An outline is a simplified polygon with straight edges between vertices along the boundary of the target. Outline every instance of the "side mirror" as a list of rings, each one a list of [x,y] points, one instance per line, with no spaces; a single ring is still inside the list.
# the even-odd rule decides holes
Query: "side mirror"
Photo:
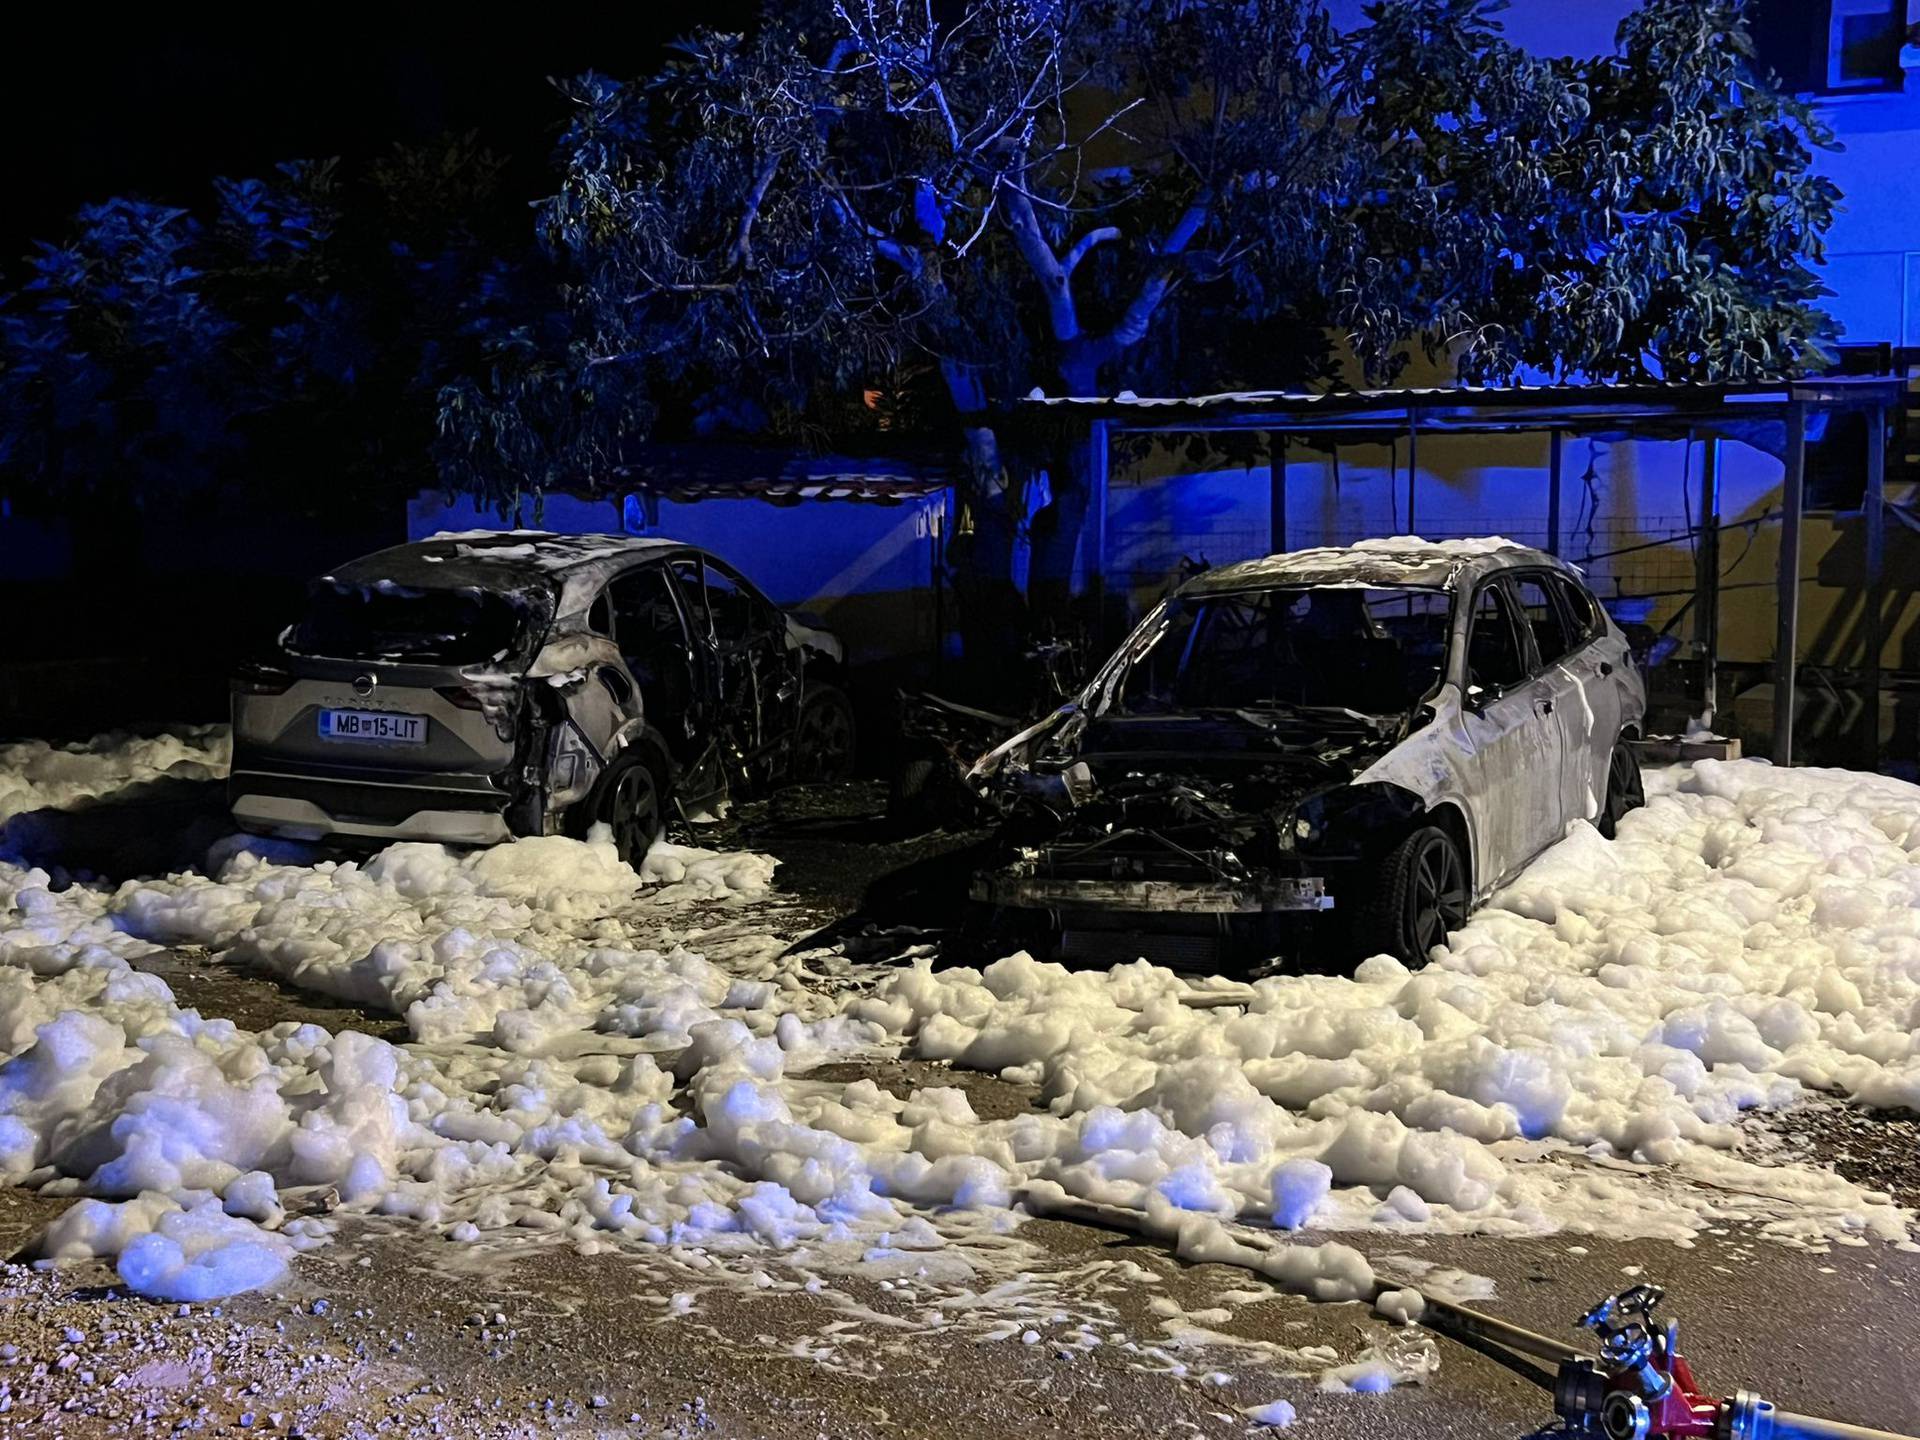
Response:
[[[1467,707],[1477,713],[1481,711],[1504,695],[1506,687],[1498,684],[1481,684],[1477,682],[1470,682],[1466,688],[1465,701]]]

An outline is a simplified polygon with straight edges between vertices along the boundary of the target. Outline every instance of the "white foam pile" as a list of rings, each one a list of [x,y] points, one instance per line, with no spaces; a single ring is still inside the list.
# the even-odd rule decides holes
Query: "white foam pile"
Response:
[[[71,1211],[43,1241],[49,1256],[113,1255],[130,1287],[167,1298],[208,1298],[277,1279],[291,1250],[326,1237],[326,1220],[282,1221],[289,1208],[410,1216],[458,1240],[509,1227],[566,1232],[584,1248],[621,1239],[721,1247],[832,1239],[911,1250],[937,1242],[905,1205],[960,1201],[976,1167],[877,1153],[796,1123],[781,1092],[790,1055],[812,1062],[878,1032],[830,1012],[811,1022],[770,1003],[776,988],[722,977],[696,955],[566,950],[625,1029],[589,1053],[529,1058],[503,1045],[394,1046],[363,1034],[288,1022],[256,1034],[179,1007],[165,982],[128,964],[153,948],[111,911],[143,890],[48,892],[46,872],[0,864],[0,1073],[0,1178],[99,1198]],[[514,953],[494,936],[455,943],[448,929],[411,953],[396,941],[386,950],[437,975],[410,1010],[430,1032],[452,1015],[484,1014],[512,1039],[588,1013],[558,967],[527,950],[529,915],[563,916],[583,899],[544,890],[548,911],[489,893],[492,884],[526,894],[517,845],[430,872],[480,911],[522,927]],[[311,915],[332,918],[352,906],[391,917],[402,889],[429,872],[429,859],[414,850],[364,871],[341,865],[306,893]],[[639,878],[592,845],[533,846],[549,865]],[[294,885],[285,868],[240,857],[242,873]],[[263,913],[252,896],[221,901],[236,921]],[[163,895],[235,888],[177,877]],[[338,929],[314,941],[315,954],[345,956]],[[645,1047],[686,1050],[663,1068]]]
[[[660,910],[688,900],[740,903],[765,895],[774,866],[770,858],[660,844],[635,874],[602,832],[586,843],[560,837],[534,837],[462,855],[432,844],[397,843],[364,863],[328,861],[310,865],[271,860],[244,846],[230,855],[215,880],[190,874],[123,885],[109,905],[122,927],[157,944],[202,944],[299,986],[404,1016],[415,1039],[432,1042],[479,1041],[529,1055],[592,1033],[655,1037],[658,1045],[684,1045],[691,1027],[724,1010],[765,1011],[776,988],[771,980],[724,971],[677,943],[652,948],[666,929]],[[782,947],[768,936],[745,950],[767,957]],[[831,1001],[815,1001],[812,1011],[831,1010]]]
[[[78,743],[57,746],[37,740],[0,744],[0,824],[21,813],[46,808],[67,808],[75,803],[158,778],[207,779],[225,776],[231,749],[227,726],[209,725],[145,737],[116,732]]]
[[[1826,1089],[1878,1104],[1920,1104],[1920,789],[1875,777],[1737,763],[1671,771],[1612,845],[1579,826],[1417,975],[1377,958],[1351,979],[1307,975],[1259,981],[1244,1009],[1189,1008],[1196,985],[1143,963],[1078,974],[1013,955],[981,971],[892,971],[868,995],[840,996],[787,958],[760,905],[770,860],[663,845],[634,873],[605,842],[532,838],[469,855],[400,844],[365,862],[308,864],[225,846],[218,872],[50,894],[44,872],[0,864],[0,1174],[93,1197],[47,1236],[52,1254],[114,1254],[128,1283],[156,1295],[205,1296],[272,1280],[297,1248],[325,1239],[327,1208],[411,1217],[456,1241],[510,1228],[557,1232],[585,1250],[622,1242],[740,1249],[833,1243],[882,1257],[931,1250],[960,1213],[987,1230],[1076,1200],[1125,1207],[1182,1256],[1241,1264],[1290,1289],[1331,1299],[1371,1295],[1374,1273],[1354,1248],[1292,1239],[1293,1229],[1688,1236],[1737,1217],[1797,1244],[1905,1239],[1906,1214],[1823,1170],[1759,1164],[1739,1151],[1738,1114]],[[129,966],[152,946],[191,942],[284,979],[404,1016],[413,1044],[287,1023],[253,1034],[179,1007],[164,983]],[[818,1062],[879,1045],[1035,1083],[1046,1110],[986,1122],[956,1087],[893,1095],[873,1083],[807,1079]],[[1419,1296],[1398,1291],[1381,1313],[1404,1321]]]

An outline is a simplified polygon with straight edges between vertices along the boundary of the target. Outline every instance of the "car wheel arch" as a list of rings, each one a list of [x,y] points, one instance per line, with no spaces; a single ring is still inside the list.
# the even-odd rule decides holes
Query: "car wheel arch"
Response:
[[[1346,787],[1367,795],[1372,803],[1353,804],[1347,813],[1352,820],[1386,820],[1385,824],[1376,824],[1360,849],[1374,859],[1382,858],[1410,834],[1425,826],[1436,826],[1448,834],[1458,848],[1466,871],[1470,894],[1478,881],[1474,847],[1475,831],[1468,806],[1453,796],[1424,797],[1409,788],[1390,781],[1379,780]]]
[[[640,719],[621,727],[609,743],[603,773],[612,770],[630,755],[636,755],[652,772],[664,803],[670,804],[679,776],[663,735]]]
[[[1434,825],[1448,833],[1457,847],[1466,873],[1468,894],[1477,895],[1478,877],[1474,851],[1474,834],[1470,815],[1464,806],[1453,800],[1440,800],[1429,806],[1421,817],[1421,823]]]

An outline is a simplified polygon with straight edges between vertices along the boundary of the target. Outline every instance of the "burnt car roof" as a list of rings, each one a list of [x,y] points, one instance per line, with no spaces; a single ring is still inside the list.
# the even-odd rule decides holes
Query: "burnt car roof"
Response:
[[[428,589],[473,588],[515,595],[543,591],[556,597],[557,614],[566,615],[587,605],[606,578],[640,560],[694,550],[681,542],[610,534],[575,534],[520,530],[444,532],[419,541],[391,547],[352,561],[322,579],[343,586],[401,585]]]
[[[1508,568],[1543,567],[1566,571],[1570,568],[1545,552],[1498,537],[1430,542],[1413,536],[1360,541],[1352,546],[1316,548],[1278,554],[1205,571],[1181,588],[1181,595],[1195,596],[1304,585],[1401,586],[1451,590],[1491,572]]]

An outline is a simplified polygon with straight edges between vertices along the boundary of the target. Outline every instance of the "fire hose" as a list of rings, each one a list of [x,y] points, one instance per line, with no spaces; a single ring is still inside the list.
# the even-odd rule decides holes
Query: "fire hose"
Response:
[[[1744,1389],[1720,1398],[1702,1389],[1680,1348],[1678,1322],[1658,1323],[1654,1313],[1666,1293],[1657,1285],[1637,1284],[1600,1302],[1579,1319],[1578,1327],[1593,1332],[1599,1346],[1597,1355],[1466,1306],[1425,1294],[1417,1322],[1449,1338],[1487,1343],[1555,1366],[1554,1378],[1537,1382],[1551,1390],[1554,1409],[1570,1433],[1606,1440],[1920,1440],[1916,1437],[1788,1411]],[[1158,1239],[1138,1212],[1055,1193],[1037,1211],[1150,1239]],[[1396,1287],[1376,1281],[1369,1302]]]

